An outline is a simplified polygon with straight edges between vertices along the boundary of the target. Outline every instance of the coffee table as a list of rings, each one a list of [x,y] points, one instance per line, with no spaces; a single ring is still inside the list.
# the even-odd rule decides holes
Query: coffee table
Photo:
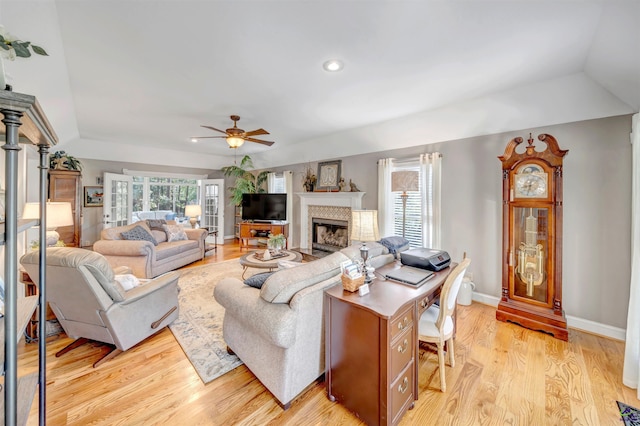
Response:
[[[278,268],[278,262],[283,261],[293,261],[295,262],[303,260],[301,253],[285,250],[280,251],[286,255],[275,259],[263,260],[256,258],[256,254],[260,254],[264,253],[264,249],[259,251],[254,251],[246,254],[240,257],[240,264],[244,267],[242,277],[244,280],[244,276],[248,268],[268,269],[270,271]]]

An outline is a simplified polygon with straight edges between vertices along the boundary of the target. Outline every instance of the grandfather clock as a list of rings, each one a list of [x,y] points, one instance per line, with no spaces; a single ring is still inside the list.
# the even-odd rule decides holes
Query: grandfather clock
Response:
[[[537,138],[547,146],[544,150],[537,150],[531,135],[522,154],[515,151],[524,140],[519,136],[508,143],[502,156],[498,157],[502,162],[503,200],[502,291],[502,296],[495,315],[498,320],[514,322],[528,328],[549,333],[562,340],[568,340],[566,320],[562,307],[562,236],[563,180],[562,163],[569,150],[561,150],[555,138],[548,134],[540,134]]]

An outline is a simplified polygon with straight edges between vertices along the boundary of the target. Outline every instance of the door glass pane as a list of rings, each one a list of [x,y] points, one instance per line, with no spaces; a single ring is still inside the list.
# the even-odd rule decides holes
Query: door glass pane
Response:
[[[205,209],[203,213],[203,226],[210,230],[215,230],[218,225],[218,217],[219,195],[219,186],[216,184],[206,184],[204,188],[204,192],[205,196],[204,203]]]
[[[548,243],[547,239],[548,227],[548,208],[515,207],[514,212],[514,238],[515,260],[515,276],[514,295],[535,300],[547,304]]]

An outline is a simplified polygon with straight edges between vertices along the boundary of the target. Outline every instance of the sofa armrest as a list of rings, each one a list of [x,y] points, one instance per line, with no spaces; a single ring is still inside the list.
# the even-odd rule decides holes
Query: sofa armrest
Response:
[[[218,282],[214,290],[214,296],[217,302],[225,308],[225,316],[229,315],[266,338],[275,345],[284,348],[290,347],[295,343],[297,312],[291,309],[288,304],[276,304],[267,302],[260,297],[260,290],[246,285],[241,281],[235,278],[228,277]]]
[[[104,255],[121,256],[149,256],[153,254],[155,250],[153,243],[145,240],[99,240],[94,243],[93,250],[94,251]]]

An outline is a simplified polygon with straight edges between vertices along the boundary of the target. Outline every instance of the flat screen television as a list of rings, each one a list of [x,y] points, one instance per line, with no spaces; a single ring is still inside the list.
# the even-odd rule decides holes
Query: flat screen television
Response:
[[[242,197],[242,220],[262,221],[266,222],[275,221],[282,221],[286,220],[287,201],[287,195],[280,193],[259,193],[249,194],[245,193]]]

